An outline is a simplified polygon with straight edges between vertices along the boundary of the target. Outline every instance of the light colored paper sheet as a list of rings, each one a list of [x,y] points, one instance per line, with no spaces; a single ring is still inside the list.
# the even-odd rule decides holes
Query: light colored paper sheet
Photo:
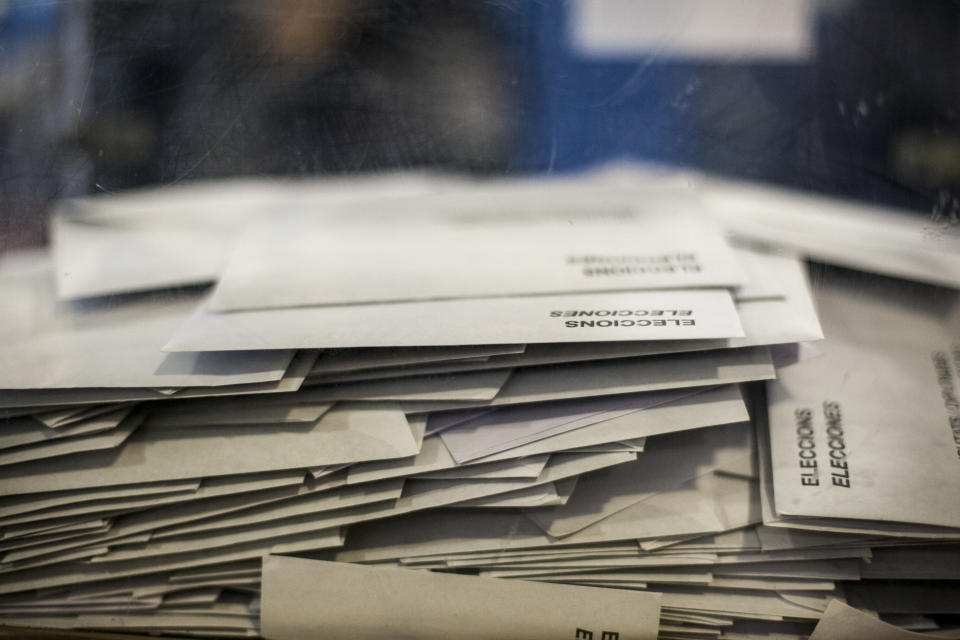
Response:
[[[8,466],[32,462],[38,465],[36,461],[65,455],[118,449],[142,425],[145,415],[142,411],[125,416],[117,427],[103,432],[67,438],[59,438],[0,451],[0,466]],[[45,465],[47,461],[38,464]]]
[[[412,402],[402,403],[408,413],[457,408],[470,408],[478,406],[498,406],[649,391],[684,389],[758,380],[772,379],[775,375],[768,349],[763,346],[743,349],[723,349],[705,352],[631,359],[621,359],[597,362],[586,362],[548,367],[533,367],[516,370],[492,401],[485,403],[465,403]]]
[[[4,495],[112,485],[308,467],[366,459],[402,457],[415,454],[419,449],[404,415],[389,404],[361,408],[346,404],[329,412],[314,424],[257,428],[242,426],[229,429],[222,427],[201,430],[196,427],[181,429],[169,428],[139,430],[116,451],[65,457],[45,465],[10,465],[0,470],[0,493]]]
[[[408,197],[441,189],[453,182],[450,178],[407,172],[403,173],[299,180],[256,179],[240,178],[185,183],[70,200],[60,207],[52,228],[52,242],[56,258],[58,294],[67,299],[139,291],[181,285],[200,284],[215,281],[226,264],[236,238],[248,222],[264,214],[274,219],[276,212],[295,210],[317,212],[317,208],[352,201],[370,201]]]
[[[700,178],[700,191],[708,211],[726,228],[744,236],[790,247],[818,260],[868,271],[954,287],[960,286],[960,238],[950,230],[947,222],[933,223],[911,212],[857,203],[798,191],[714,178]]]
[[[274,424],[290,422],[315,422],[332,407],[334,403],[302,403],[292,404],[282,396],[265,398],[259,396],[247,397],[239,397],[226,402],[220,399],[188,401],[184,403],[166,402],[153,407],[145,422],[150,427],[202,425],[259,424]]]
[[[71,505],[88,501],[107,500],[115,498],[140,497],[173,493],[190,493],[197,490],[202,482],[198,479],[138,484],[97,489],[84,489],[42,494],[26,494],[22,496],[7,497],[0,501],[0,517],[4,517],[66,505]]]
[[[710,427],[694,431],[685,431],[649,439],[644,454],[636,463],[622,465],[583,479],[575,496],[566,505],[535,510],[526,514],[550,535],[556,537],[567,536],[662,491],[670,489],[686,481],[711,472],[719,466],[732,462],[749,465],[754,449],[752,426],[746,423],[737,423],[730,425]]]
[[[651,593],[634,593],[530,583],[503,583],[481,578],[416,572],[402,569],[379,569],[346,564],[277,557],[264,558],[262,630],[266,636],[282,640],[299,640],[313,637],[319,627],[331,638],[395,638],[398,634],[421,638],[480,638],[520,636],[530,638],[574,637],[579,629],[600,633],[611,632],[632,638],[656,638],[659,615],[659,596]],[[323,607],[306,604],[321,602]]]
[[[248,354],[224,353],[170,355],[162,353],[160,348],[192,311],[200,299],[198,294],[183,292],[138,297],[120,302],[77,305],[57,304],[54,299],[50,269],[41,261],[33,271],[0,272],[0,289],[6,308],[18,307],[19,313],[8,315],[0,327],[0,389],[42,389],[88,387],[168,387],[198,385],[205,386],[274,381],[281,378],[294,352],[257,350]]]
[[[718,289],[696,289],[679,291],[670,290],[623,293],[600,293],[393,303],[386,305],[365,305],[291,308],[217,313],[202,305],[163,347],[168,351],[213,351],[257,348],[324,348],[451,345],[636,340],[674,340],[720,338],[744,335],[729,291]],[[583,312],[593,315],[563,316]],[[389,314],[390,322],[382,321]]]
[[[952,293],[905,290],[900,284],[875,282],[851,276],[849,280],[826,280],[818,286],[817,297],[827,338],[823,355],[782,369],[769,385],[770,427],[775,509],[780,516],[856,519],[960,528],[960,465],[957,441],[960,425],[958,370],[960,359],[955,340],[960,333],[960,310]]]
[[[436,471],[417,474],[413,477],[424,479],[454,479],[535,478],[539,476],[548,460],[549,454],[482,464],[467,465]],[[431,440],[432,445],[437,445],[436,440]]]
[[[349,508],[327,514],[312,514],[310,508],[311,500],[325,500],[323,494],[290,501],[283,504],[268,504],[257,509],[170,528],[156,534],[157,539],[168,536],[237,527],[277,520],[304,516],[324,522],[326,526],[338,526],[380,518],[393,517],[420,510],[429,509],[550,483],[633,460],[635,455],[619,453],[597,454],[569,454],[552,456],[542,475],[535,479],[510,480],[406,481],[401,498],[388,504]],[[368,485],[358,485],[361,492]]]
[[[457,508],[533,508],[552,505],[563,504],[565,500],[558,491],[554,483],[527,489],[523,489],[496,496],[471,500],[456,504],[451,506]]]
[[[0,425],[0,449],[42,443],[67,437],[84,436],[100,433],[117,428],[134,408],[130,406],[59,427],[55,429],[47,427],[41,422],[27,416],[18,417],[9,419]]]
[[[512,374],[512,369],[431,376],[423,376],[347,384],[305,387],[294,397],[299,401],[319,402],[349,400],[360,401],[490,401],[496,396]]]
[[[747,419],[746,408],[737,388],[730,386],[704,392],[663,405],[525,445],[477,461],[473,464],[487,463],[545,454],[598,444],[642,437],[652,432],[661,433],[678,430],[691,429],[716,423],[738,422]],[[413,458],[355,464],[349,470],[348,483],[357,483],[392,477],[407,476],[453,468],[457,465],[438,437],[425,438],[419,453]]]
[[[390,347],[375,349],[353,349],[331,350],[323,352],[311,371],[311,375],[336,374],[388,367],[404,367],[429,363],[466,360],[470,361],[486,359],[493,355],[500,355],[522,353],[526,345],[517,345],[482,345],[415,347],[417,348]]]
[[[522,354],[494,356],[483,362],[442,363],[431,365],[421,365],[417,369],[422,374],[516,366],[531,366],[590,360],[610,359],[723,348],[768,345],[818,340],[823,337],[807,280],[805,263],[793,256],[754,251],[754,262],[760,264],[767,278],[775,279],[777,289],[785,292],[784,298],[755,298],[735,301],[745,337],[708,340],[667,340],[663,341],[530,344]],[[405,375],[403,368],[393,367],[326,378],[324,380],[370,379]]]
[[[656,210],[647,202],[617,220],[600,218],[537,220],[518,218],[507,224],[496,218],[464,220],[455,209],[432,211],[431,219],[422,222],[396,215],[374,225],[362,223],[363,215],[350,223],[335,224],[313,214],[278,217],[248,227],[218,284],[211,302],[211,310],[222,311],[299,306],[600,291],[734,286],[745,282],[738,264],[718,228],[696,210],[695,200],[678,196],[661,202],[663,208]],[[305,274],[301,266],[307,261],[317,268]],[[438,203],[423,201],[424,209]]]
[[[849,606],[838,600],[832,600],[811,635],[811,640],[831,640],[837,638],[843,638],[851,640],[914,640],[927,639],[932,636],[922,633],[912,632],[892,626],[869,614]]]
[[[571,430],[612,419],[674,400],[676,393],[650,393],[632,394],[603,398],[592,398],[503,408],[443,430],[440,437],[445,446],[457,462],[462,463]]]

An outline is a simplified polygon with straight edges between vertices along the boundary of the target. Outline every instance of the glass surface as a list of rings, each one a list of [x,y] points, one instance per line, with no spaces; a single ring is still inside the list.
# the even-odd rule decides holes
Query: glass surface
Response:
[[[158,630],[244,636],[260,629],[260,556],[271,553],[665,594],[660,637],[807,637],[832,598],[842,599],[897,626],[960,635],[960,135],[960,1],[943,0],[0,0],[0,639],[5,624],[147,631],[151,614],[167,614]],[[617,631],[587,623],[551,637],[618,639]],[[532,620],[550,619],[548,598]]]

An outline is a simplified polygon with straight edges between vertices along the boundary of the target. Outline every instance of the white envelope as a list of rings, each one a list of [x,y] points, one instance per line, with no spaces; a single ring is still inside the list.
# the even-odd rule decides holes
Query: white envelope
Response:
[[[583,479],[574,498],[565,505],[529,511],[527,515],[550,535],[558,538],[570,535],[645,499],[732,462],[749,461],[754,451],[753,427],[745,422],[730,425],[718,426],[692,431],[684,431],[649,439],[644,453],[637,462],[618,466]]]
[[[888,640],[928,640],[938,634],[916,633],[899,628],[884,622],[875,616],[847,605],[838,600],[832,600],[815,628],[809,640],[831,640],[837,638]]]
[[[25,445],[41,443],[63,438],[94,434],[115,429],[135,407],[130,406],[99,414],[87,419],[54,429],[46,427],[40,422],[29,417],[12,418],[0,424],[0,456],[3,449]]]
[[[707,210],[726,228],[737,234],[791,248],[815,259],[868,271],[954,287],[960,287],[960,238],[945,220],[939,224],[912,212],[847,201],[794,190],[764,186],[743,182],[705,177],[699,180],[699,191]]]
[[[177,285],[199,284],[216,281],[227,262],[237,236],[249,222],[265,214],[272,219],[277,211],[310,210],[335,203],[403,197],[435,191],[452,182],[449,178],[408,173],[280,181],[276,180],[236,179],[193,182],[174,186],[134,190],[67,201],[59,209],[52,223],[52,243],[57,265],[57,289],[60,297],[69,299],[146,290]]]
[[[275,640],[300,640],[315,637],[318,627],[329,638],[395,638],[399,637],[488,639],[513,637],[536,638],[586,637],[586,632],[636,638],[657,638],[660,600],[659,594],[532,583],[494,581],[487,578],[418,572],[404,569],[374,568],[346,564],[270,556],[264,558],[262,606],[262,632]]]
[[[684,389],[770,379],[775,376],[769,351],[766,347],[739,348],[641,358],[617,359],[595,362],[583,362],[547,367],[523,368],[516,370],[494,399],[488,402],[403,402],[402,407],[409,413],[483,406],[499,406],[651,391],[674,391],[683,393]]]
[[[459,464],[554,435],[611,419],[671,401],[676,399],[676,393],[649,392],[609,397],[591,398],[505,407],[443,430],[439,435],[447,449]]]
[[[878,526],[900,523],[960,528],[960,465],[957,460],[960,438],[960,386],[957,382],[960,356],[956,341],[960,331],[960,308],[953,292],[907,289],[900,283],[875,281],[864,275],[825,277],[818,287],[817,298],[827,338],[822,345],[823,355],[780,369],[777,380],[769,383],[769,420],[775,510],[781,518],[803,517],[877,521]]]
[[[502,216],[479,220],[462,214],[456,200],[446,203],[426,198],[417,205],[427,213],[420,220],[394,212],[388,217],[357,212],[354,221],[334,223],[314,213],[286,216],[252,224],[242,238],[210,302],[213,311],[302,306],[601,291],[736,286],[745,282],[739,266],[718,228],[697,210],[697,201],[676,192],[668,198],[650,199],[622,212],[619,217],[527,219],[522,214],[507,223]]]
[[[593,445],[637,438],[658,433],[689,429],[720,423],[736,422],[748,419],[746,409],[737,387],[731,385],[689,396],[679,393],[674,401],[645,410],[527,444],[474,461],[471,464],[483,464],[568,450]],[[351,466],[348,477],[348,483],[367,482],[385,478],[413,475],[457,467],[456,463],[438,436],[424,439],[420,452],[412,458],[361,463]]]
[[[402,412],[386,403],[379,406],[357,407],[345,404],[331,410],[314,424],[224,427],[146,428],[139,430],[115,451],[97,452],[53,459],[44,465],[11,465],[0,468],[0,495],[5,495],[111,485],[299,468],[361,460],[410,456],[420,449]]]
[[[354,349],[330,350],[322,352],[309,375],[319,375],[339,374],[385,367],[405,367],[430,363],[467,360],[471,361],[484,360],[493,355],[524,353],[525,345],[478,345],[404,348],[400,347],[389,347],[378,349]]]
[[[163,354],[160,349],[201,299],[197,293],[183,292],[139,297],[127,300],[74,305],[55,302],[49,265],[41,258],[29,268],[0,270],[0,295],[4,300],[4,308],[17,310],[0,320],[0,390],[48,389],[80,387],[165,387],[227,385],[276,381],[282,377],[294,353],[290,351],[255,350],[245,355],[236,353],[184,354]]]
[[[744,335],[729,292],[723,289],[694,289],[485,298],[361,305],[321,306],[217,313],[202,305],[163,347],[168,351],[220,351],[277,348],[331,348],[497,344],[639,340],[678,340],[731,337]]]
[[[742,299],[734,298],[736,309],[745,334],[742,338],[624,342],[595,342],[531,344],[521,353],[510,355],[493,355],[483,362],[455,362],[417,365],[417,373],[425,374],[519,366],[530,366],[587,360],[610,359],[732,347],[768,345],[818,340],[823,336],[814,306],[804,263],[794,256],[777,254],[757,249],[738,249],[738,255],[751,254],[749,264],[764,275],[764,289],[781,291],[781,297],[753,297]],[[327,382],[400,376],[410,373],[402,367],[381,368],[323,377]],[[748,276],[756,277],[752,269]]]

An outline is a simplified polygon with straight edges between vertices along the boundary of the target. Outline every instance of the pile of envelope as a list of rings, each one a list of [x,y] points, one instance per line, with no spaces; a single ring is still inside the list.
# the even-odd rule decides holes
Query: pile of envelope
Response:
[[[308,638],[318,629],[362,637],[445,637],[468,626],[475,637],[613,637],[727,638],[807,636],[836,599],[906,628],[943,630],[960,610],[960,316],[953,288],[960,278],[955,230],[908,223],[898,214],[873,230],[844,235],[863,221],[834,211],[836,230],[819,243],[803,221],[806,197],[780,193],[786,220],[761,215],[772,194],[691,176],[618,170],[578,179],[476,183],[416,174],[338,181],[196,185],[65,203],[52,223],[52,251],[5,255],[0,267],[0,624],[15,627],[116,630],[216,637]],[[889,248],[891,275],[924,280],[926,285],[822,265],[810,286],[805,254],[874,272]],[[832,608],[839,625],[857,612]]]

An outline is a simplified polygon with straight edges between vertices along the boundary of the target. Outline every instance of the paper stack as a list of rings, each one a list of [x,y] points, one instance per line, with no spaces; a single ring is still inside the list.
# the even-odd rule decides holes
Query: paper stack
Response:
[[[321,629],[332,637],[448,637],[456,624],[478,637],[502,636],[508,628],[525,637],[752,637],[759,632],[808,635],[833,598],[883,614],[907,627],[938,625],[931,615],[956,614],[960,514],[956,500],[960,469],[947,412],[957,410],[954,292],[919,284],[909,300],[840,271],[821,272],[814,288],[827,340],[822,335],[803,261],[788,250],[729,241],[700,194],[680,179],[615,175],[567,183],[454,184],[450,179],[382,179],[339,187],[233,185],[243,232],[217,233],[224,211],[177,196],[165,216],[157,194],[79,203],[55,221],[55,255],[8,256],[0,265],[0,295],[11,303],[0,334],[0,439],[0,615],[5,625],[217,636],[307,637]]]

